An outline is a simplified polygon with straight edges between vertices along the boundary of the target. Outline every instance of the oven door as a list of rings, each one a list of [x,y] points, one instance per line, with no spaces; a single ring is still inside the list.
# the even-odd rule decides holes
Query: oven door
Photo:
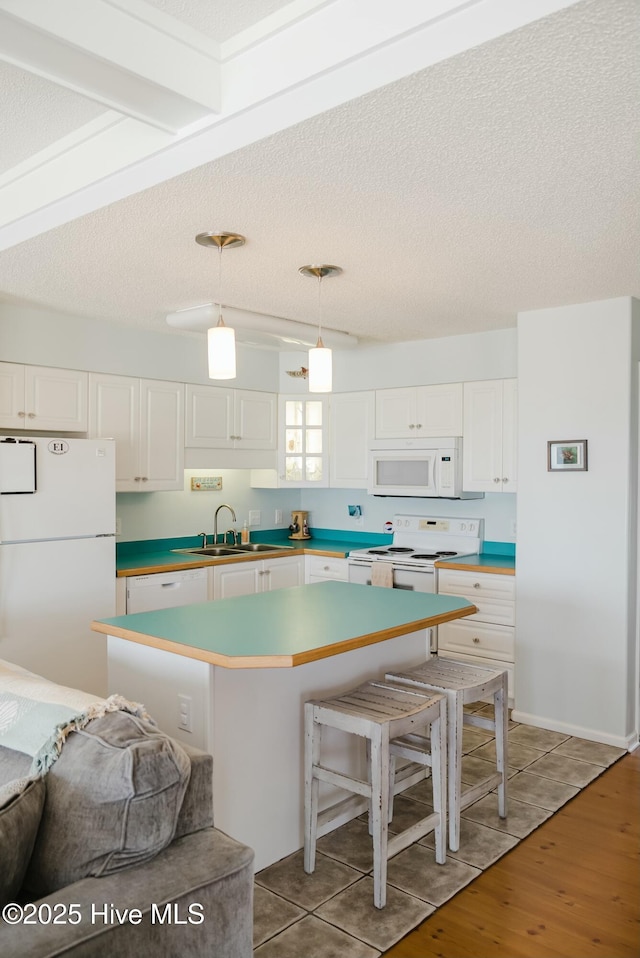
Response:
[[[433,568],[409,568],[394,563],[393,570],[393,588],[430,593],[435,593],[435,574]],[[350,559],[348,563],[349,581],[357,583],[371,585],[371,577],[372,561],[361,559]]]
[[[435,572],[433,568],[410,568],[394,564],[393,571],[393,588],[430,593],[435,593]],[[374,562],[363,559],[348,559],[348,572],[349,582],[371,585],[371,569]],[[437,651],[436,629],[429,629],[429,648],[433,654]]]

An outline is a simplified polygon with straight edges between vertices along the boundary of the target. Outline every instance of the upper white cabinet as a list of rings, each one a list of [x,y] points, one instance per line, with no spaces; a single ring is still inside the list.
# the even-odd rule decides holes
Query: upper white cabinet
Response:
[[[90,411],[89,436],[96,438],[114,438],[116,442],[116,491],[137,491],[182,490],[184,482],[184,386],[180,383],[98,374],[90,374]]]
[[[1,362],[0,367],[0,428],[52,431],[87,432],[87,399],[88,377],[87,372]]]
[[[375,410],[375,395],[373,391],[333,394],[330,399],[330,452],[329,456],[330,486],[338,488],[357,488],[362,489],[367,488],[370,441],[373,437]]]
[[[186,429],[185,446],[195,448],[234,449],[276,449],[277,398],[276,394],[256,391],[192,385],[188,384],[186,388]]]
[[[465,490],[489,492],[517,492],[517,379],[507,379],[464,383],[463,485]]]
[[[457,437],[463,435],[463,383],[458,383],[378,390],[376,394],[375,425],[375,439]]]
[[[257,488],[314,487],[325,487],[329,486],[328,445],[328,401],[326,397],[314,398],[298,395],[279,395],[278,469],[251,469],[251,486]]]

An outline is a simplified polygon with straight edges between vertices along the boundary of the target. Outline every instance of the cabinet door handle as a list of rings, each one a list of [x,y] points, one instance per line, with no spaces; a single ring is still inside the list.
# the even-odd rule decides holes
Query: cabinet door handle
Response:
[[[36,414],[32,412],[31,412],[29,413],[28,414],[28,418],[32,419],[36,417]]]
[[[27,414],[23,411],[19,411],[17,415],[18,415],[18,417],[24,418],[26,415]]]
[[[330,571],[330,567],[327,565],[326,564],[323,568],[324,571]]]
[[[141,477],[140,476],[137,476],[133,478],[135,482],[139,482],[141,481]]]
[[[499,483],[501,481],[499,477],[495,477],[493,481],[495,482],[493,483]]]
[[[479,582],[475,582],[474,584],[473,582],[473,588],[477,589],[481,588],[481,586]]]
[[[148,481],[148,477],[144,476],[142,477],[141,477],[143,482],[147,482]]]
[[[473,639],[473,643],[478,644],[480,643],[480,639],[479,638],[474,636]]]
[[[509,480],[508,477],[503,477],[502,482],[504,483],[508,483]]]
[[[421,423],[417,423],[419,424],[416,424],[416,428],[418,429],[422,428],[422,424]]]
[[[415,428],[415,424],[411,424],[413,423],[409,424],[409,429],[413,429]]]

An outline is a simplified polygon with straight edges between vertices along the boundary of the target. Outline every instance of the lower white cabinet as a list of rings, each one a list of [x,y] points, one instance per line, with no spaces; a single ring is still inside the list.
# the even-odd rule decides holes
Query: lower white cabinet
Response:
[[[305,556],[305,584],[311,584],[329,580],[337,580],[348,581],[348,561],[344,559],[321,556],[309,556]]]
[[[514,688],[515,632],[515,576],[462,570],[441,569],[437,572],[438,582],[438,593],[460,596],[474,603],[479,610],[475,615],[438,626],[438,654],[446,657],[508,670],[509,676],[509,697],[512,705]]]
[[[213,567],[213,596],[215,600],[270,591],[277,589],[297,586],[304,584],[304,556],[284,556],[277,558],[231,563]]]

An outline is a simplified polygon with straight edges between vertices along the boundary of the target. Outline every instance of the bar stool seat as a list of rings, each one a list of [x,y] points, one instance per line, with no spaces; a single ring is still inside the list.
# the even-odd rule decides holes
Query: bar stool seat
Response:
[[[315,870],[316,839],[338,827],[344,821],[338,817],[347,805],[358,807],[358,799],[348,799],[319,812],[319,782],[323,781],[366,798],[369,809],[369,830],[373,839],[374,905],[379,909],[386,905],[387,860],[431,831],[435,831],[436,861],[443,865],[446,859],[446,696],[380,680],[368,682],[334,697],[305,703],[305,814],[304,869],[309,874]],[[399,834],[389,837],[388,826],[392,809],[396,756],[431,768],[433,781],[433,812]],[[367,746],[367,781],[328,768],[320,761],[322,727],[330,727],[365,738]],[[430,739],[425,736],[430,727]]]
[[[507,816],[508,722],[508,708],[507,671],[472,665],[456,660],[438,657],[434,657],[412,670],[386,673],[386,680],[444,694],[447,698],[448,797],[449,846],[452,852],[458,850],[460,841],[460,812],[498,786],[498,812],[501,819]],[[462,792],[462,738],[464,725],[480,727],[494,732],[496,744],[496,771],[479,783]],[[464,712],[464,705],[488,696],[493,695],[494,719]]]

